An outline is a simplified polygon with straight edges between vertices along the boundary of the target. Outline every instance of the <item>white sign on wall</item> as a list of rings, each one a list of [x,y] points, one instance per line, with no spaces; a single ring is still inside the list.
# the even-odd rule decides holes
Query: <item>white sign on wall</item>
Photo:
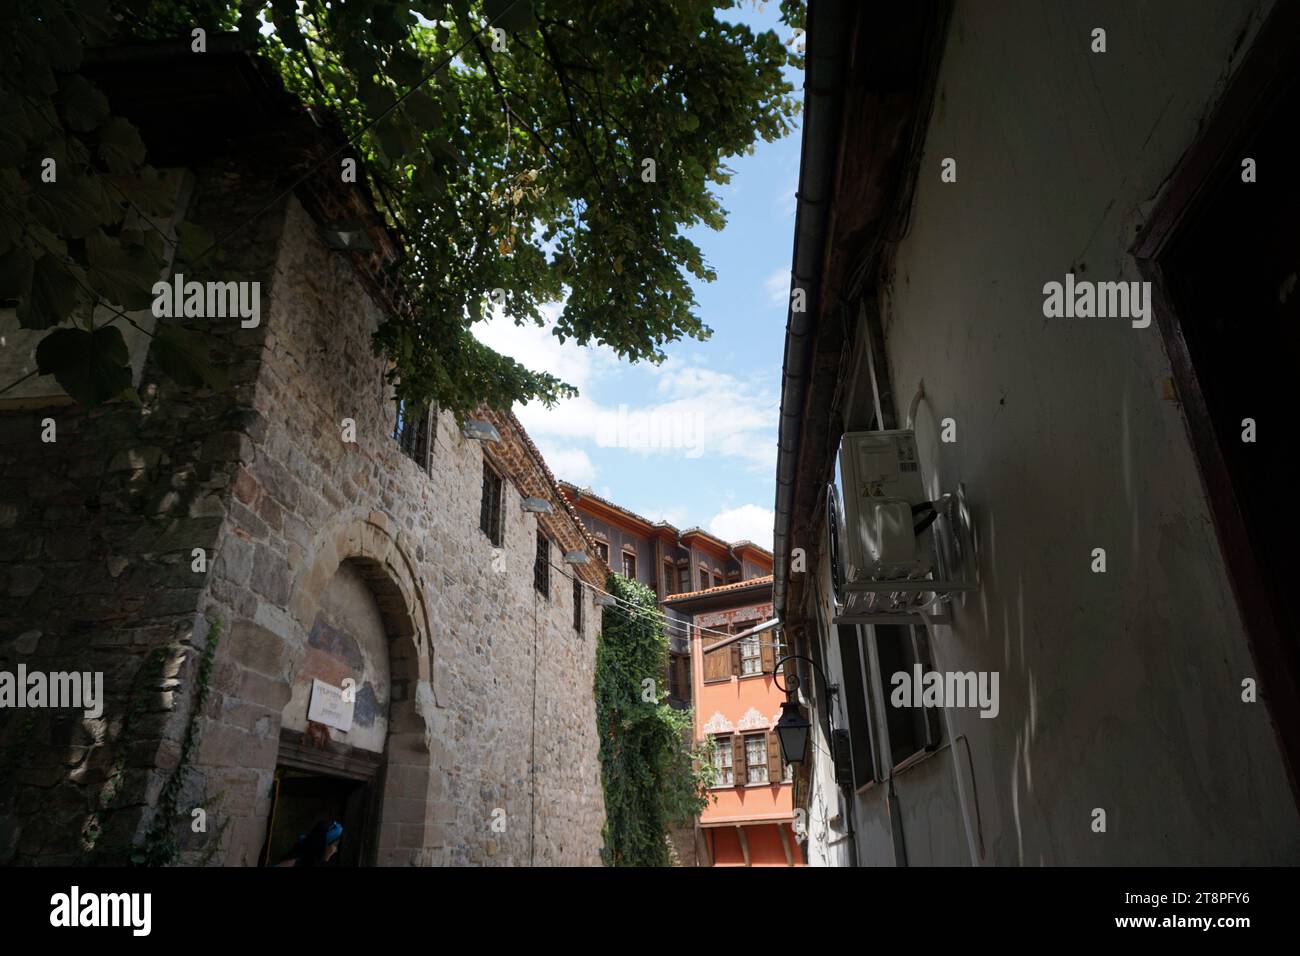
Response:
[[[344,700],[342,688],[327,684],[314,678],[308,710],[308,720],[320,723],[344,732],[351,730],[353,718],[354,702]]]

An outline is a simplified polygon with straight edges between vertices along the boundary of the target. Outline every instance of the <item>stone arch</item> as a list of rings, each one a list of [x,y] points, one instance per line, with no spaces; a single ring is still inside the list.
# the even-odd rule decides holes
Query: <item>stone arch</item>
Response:
[[[381,512],[346,515],[315,539],[312,560],[296,574],[290,611],[302,634],[309,633],[316,613],[335,574],[345,562],[360,574],[378,605],[388,640],[390,679],[389,715],[383,769],[377,782],[380,803],[377,855],[380,865],[423,864],[430,860],[433,827],[434,767],[432,742],[434,723],[432,683],[435,663],[423,582],[405,547],[404,534],[394,536],[390,519]]]

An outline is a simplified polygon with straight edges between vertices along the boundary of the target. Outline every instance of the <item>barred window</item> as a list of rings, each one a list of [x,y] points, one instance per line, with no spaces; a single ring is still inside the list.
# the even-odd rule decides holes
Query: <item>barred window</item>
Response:
[[[393,438],[397,441],[402,452],[422,469],[427,471],[429,467],[431,436],[431,423],[430,408],[428,404],[418,407],[400,400],[397,404],[397,415]]]
[[[733,769],[733,747],[731,738],[727,735],[714,735],[714,765],[716,772],[716,778],[715,787],[734,786]]]
[[[502,492],[502,479],[485,460],[483,466],[483,476],[480,519],[480,527],[482,531],[496,547],[500,547],[502,540],[502,522],[501,518]]]
[[[767,741],[767,734],[747,734],[744,738],[747,780],[747,784],[761,784],[769,782]]]
[[[572,582],[573,588],[573,620],[574,628],[581,636],[583,629],[583,607],[585,596],[583,589],[581,580],[575,575]]]
[[[534,568],[534,582],[536,590],[544,597],[549,597],[549,580],[550,576],[549,555],[549,542],[543,533],[539,531],[537,537],[536,554]]]

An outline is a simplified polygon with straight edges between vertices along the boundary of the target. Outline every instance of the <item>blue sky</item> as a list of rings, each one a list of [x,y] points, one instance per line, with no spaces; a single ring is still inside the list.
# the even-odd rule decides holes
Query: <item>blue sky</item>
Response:
[[[608,350],[560,343],[547,329],[515,326],[505,315],[475,326],[475,334],[487,344],[535,369],[547,370],[579,388],[581,395],[548,410],[536,402],[515,410],[556,475],[651,518],[666,520],[679,527],[700,526],[728,540],[746,538],[771,547],[779,391],[799,156],[799,128],[781,141],[757,144],[753,156],[732,157],[725,163],[736,172],[730,183],[716,190],[729,219],[721,233],[701,227],[689,233],[718,275],[714,283],[694,282],[700,317],[715,331],[707,342],[683,341],[666,347],[667,359],[661,366],[621,362]],[[767,2],[761,10],[748,5],[729,16],[759,29],[774,28],[784,40],[790,32],[778,22],[777,3]],[[802,78],[796,71],[786,70],[801,100]]]

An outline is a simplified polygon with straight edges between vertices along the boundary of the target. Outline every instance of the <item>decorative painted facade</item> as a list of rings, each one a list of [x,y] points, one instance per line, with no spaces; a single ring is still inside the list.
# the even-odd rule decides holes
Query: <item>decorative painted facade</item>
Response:
[[[772,619],[771,576],[766,576],[671,597],[664,603],[689,620],[691,629],[693,698],[695,702],[695,739],[712,738],[716,783],[696,828],[697,854],[703,866],[793,866],[804,862],[793,826],[792,771],[783,761],[775,730],[786,695],[776,686],[775,665],[785,654],[780,629],[771,629],[732,641]]]

